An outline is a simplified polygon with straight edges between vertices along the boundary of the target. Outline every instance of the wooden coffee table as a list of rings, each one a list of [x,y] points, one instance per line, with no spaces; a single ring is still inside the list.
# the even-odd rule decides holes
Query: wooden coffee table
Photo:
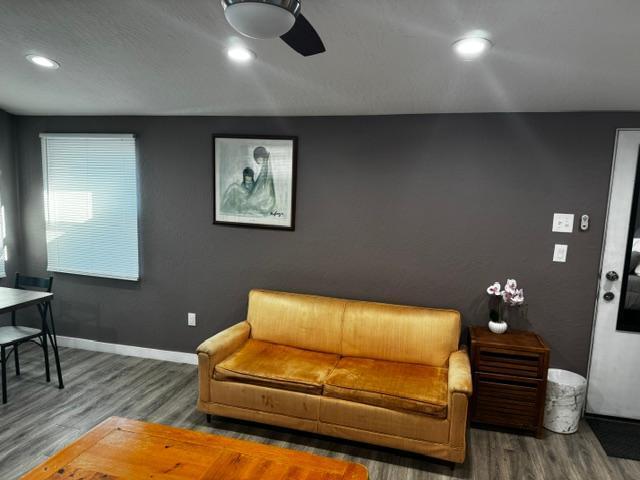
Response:
[[[57,480],[68,479],[99,479],[103,480],[122,479],[132,480],[145,479],[203,479],[230,480],[251,479],[272,480],[279,479],[365,480],[369,478],[366,468],[361,465],[292,450],[193,431],[115,417],[105,421],[34,469],[21,478],[30,480],[43,479]]]

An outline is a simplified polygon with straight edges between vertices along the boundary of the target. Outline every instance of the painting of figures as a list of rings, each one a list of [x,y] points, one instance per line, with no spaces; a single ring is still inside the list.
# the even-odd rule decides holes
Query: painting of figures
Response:
[[[294,230],[295,199],[295,179],[297,139],[293,137],[276,137],[214,136],[214,223],[247,226],[287,229]]]

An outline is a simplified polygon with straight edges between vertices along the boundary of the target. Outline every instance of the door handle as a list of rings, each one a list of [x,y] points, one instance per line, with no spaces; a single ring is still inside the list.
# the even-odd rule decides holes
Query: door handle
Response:
[[[619,275],[614,271],[610,271],[606,273],[606,276],[607,280],[612,281],[616,281],[619,279]]]
[[[612,292],[606,292],[603,296],[604,300],[608,302],[612,301],[615,297],[615,294]]]

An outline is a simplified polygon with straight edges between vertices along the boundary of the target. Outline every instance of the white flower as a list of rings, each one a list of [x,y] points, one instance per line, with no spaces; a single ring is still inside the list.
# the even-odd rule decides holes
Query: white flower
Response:
[[[508,279],[505,285],[505,291],[512,295],[515,295],[517,291],[517,283],[515,279]]]
[[[518,289],[520,290],[517,290],[511,301],[513,305],[520,305],[524,303],[524,293],[523,289]]]
[[[489,295],[493,295],[497,296],[501,295],[501,287],[500,283],[496,282],[495,283],[491,285],[487,288],[487,292]]]

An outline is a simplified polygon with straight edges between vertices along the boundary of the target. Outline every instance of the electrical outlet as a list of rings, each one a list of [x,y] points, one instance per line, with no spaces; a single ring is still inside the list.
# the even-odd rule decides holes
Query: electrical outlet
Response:
[[[196,325],[196,313],[188,313],[188,326],[195,327]]]

